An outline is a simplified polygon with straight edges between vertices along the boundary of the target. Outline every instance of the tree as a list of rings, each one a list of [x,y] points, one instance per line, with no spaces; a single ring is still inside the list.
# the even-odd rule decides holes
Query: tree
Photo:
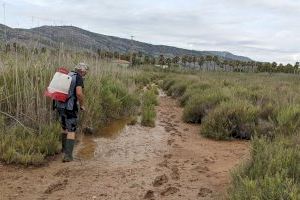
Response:
[[[212,58],[212,56],[208,55],[207,55],[205,59],[209,64],[209,66],[211,66]],[[207,66],[207,71],[209,68],[207,64]]]
[[[159,65],[165,65],[165,60],[164,55],[161,54],[159,58]]]
[[[150,64],[150,57],[147,55],[145,55],[144,60],[144,64]]]
[[[214,71],[216,71],[216,65],[218,62],[219,61],[217,56],[213,56],[212,59]]]
[[[272,62],[271,67],[271,72],[276,72],[277,70],[277,63],[276,62]]]
[[[299,62],[296,62],[294,66],[294,75],[297,71],[298,73],[298,71],[300,64]]]
[[[187,59],[187,56],[185,54],[183,57],[182,55],[181,61],[186,68]]]
[[[113,53],[113,57],[116,59],[119,59],[120,57],[120,53],[116,51]]]
[[[167,58],[166,61],[165,61],[168,66],[169,67],[170,67],[172,62],[171,58]]]
[[[198,58],[198,64],[201,70],[202,70],[202,67],[205,61],[205,58],[202,56]]]
[[[179,60],[180,62],[180,57],[179,56],[175,56],[172,60],[172,63],[177,64],[178,64]]]
[[[97,53],[98,57],[102,58],[101,57],[101,49],[97,49]]]
[[[192,58],[192,61],[194,65],[194,70],[196,67],[196,65],[197,59],[194,55]]]
[[[193,57],[192,56],[188,56],[187,59],[188,64],[189,62],[189,68],[190,66],[193,61]]]

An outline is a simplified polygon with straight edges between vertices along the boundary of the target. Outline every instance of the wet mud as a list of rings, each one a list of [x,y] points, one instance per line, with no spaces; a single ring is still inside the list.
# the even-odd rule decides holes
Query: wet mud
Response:
[[[22,200],[43,199],[100,199],[106,200],[117,199],[128,200],[157,199],[170,200],[221,199],[226,197],[226,190],[230,183],[230,170],[249,157],[249,143],[241,141],[213,141],[199,136],[200,126],[182,123],[182,110],[174,99],[166,96],[161,96],[157,108],[157,114],[156,127],[152,128],[143,127],[138,124],[131,126],[126,125],[127,121],[119,121],[109,125],[101,130],[95,135],[87,135],[80,138],[80,143],[76,146],[75,155],[75,161],[70,163],[62,163],[60,156],[46,166],[37,168],[30,167],[26,168],[0,164],[0,199],[18,199]]]

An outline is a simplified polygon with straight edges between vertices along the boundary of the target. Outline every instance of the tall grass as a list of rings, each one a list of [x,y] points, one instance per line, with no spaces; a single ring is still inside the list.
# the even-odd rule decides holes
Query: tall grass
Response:
[[[212,73],[201,73],[194,75],[189,75],[173,74],[164,79],[162,87],[170,96],[177,97],[184,109],[183,119],[187,122],[194,123],[202,123],[200,133],[207,137],[220,140],[225,140],[237,138],[244,139],[252,139],[251,146],[252,151],[251,155],[251,159],[232,174],[233,180],[233,184],[229,191],[229,199],[295,199],[300,199],[300,156],[299,152],[300,94],[300,89],[298,86],[300,82],[300,77],[293,75],[278,74],[271,76],[263,74]]]
[[[55,134],[59,134],[60,130],[52,128],[57,126],[56,119],[56,112],[52,110],[52,101],[44,96],[44,92],[57,68],[61,66],[65,66],[71,70],[79,62],[85,62],[91,66],[85,82],[84,92],[87,111],[81,114],[81,123],[85,126],[102,126],[108,121],[135,114],[139,105],[139,95],[135,92],[141,83],[134,78],[139,77],[145,77],[144,72],[134,69],[121,68],[100,59],[96,56],[77,53],[68,53],[58,56],[48,52],[41,54],[26,54],[16,53],[0,54],[1,63],[0,64],[0,112],[2,128],[0,132],[1,145],[0,160],[10,163],[19,163],[28,164],[39,163],[47,156],[59,151],[58,138]]]
[[[233,184],[229,191],[229,198],[233,200],[248,199],[285,199],[296,200],[300,198],[300,170],[299,166],[300,156],[300,147],[299,134],[292,137],[280,137],[271,142],[267,138],[254,139],[252,143],[252,153],[251,151],[252,160],[248,163],[238,169],[232,174],[233,180]]]
[[[157,95],[158,93],[156,86],[151,85],[144,93],[142,97],[142,108],[141,123],[143,126],[154,127],[155,127],[155,121],[156,115],[155,106],[158,105]]]

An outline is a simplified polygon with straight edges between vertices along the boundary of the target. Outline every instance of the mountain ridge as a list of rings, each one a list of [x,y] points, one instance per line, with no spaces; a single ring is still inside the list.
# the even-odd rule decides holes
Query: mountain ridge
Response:
[[[190,55],[191,56],[217,56],[220,58],[227,60],[252,61],[250,58],[243,56],[235,55],[226,51],[204,51],[190,50],[182,48],[164,45],[157,45],[123,38],[96,33],[73,26],[42,26],[29,29],[19,28],[13,28],[0,24],[0,40],[4,42],[5,34],[5,28],[6,30],[6,41],[9,43],[17,42],[25,45],[52,48],[59,48],[61,43],[64,43],[64,48],[74,50],[96,51],[99,49],[103,50],[116,51],[124,53],[132,50],[136,52],[142,52],[142,53],[154,56],[158,56],[162,54],[169,57],[176,56]]]

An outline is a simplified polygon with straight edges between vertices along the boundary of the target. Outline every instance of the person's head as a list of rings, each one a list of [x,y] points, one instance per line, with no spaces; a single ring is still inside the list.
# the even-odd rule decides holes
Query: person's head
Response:
[[[75,71],[83,77],[87,74],[88,69],[88,65],[84,63],[79,63],[77,66],[76,64]]]

